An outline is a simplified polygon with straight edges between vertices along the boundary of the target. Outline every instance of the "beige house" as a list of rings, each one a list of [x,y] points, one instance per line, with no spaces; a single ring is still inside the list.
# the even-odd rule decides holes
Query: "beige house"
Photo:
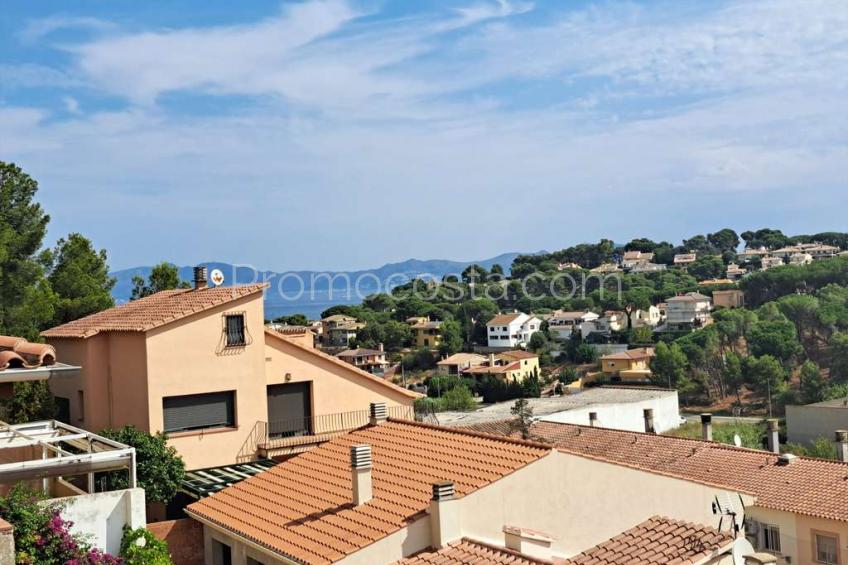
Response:
[[[461,374],[471,377],[478,378],[486,376],[494,376],[501,380],[520,382],[533,375],[539,375],[539,357],[534,353],[518,350],[490,354],[487,362],[464,369]]]
[[[727,265],[726,276],[728,280],[734,281],[738,280],[746,274],[747,270],[741,267],[735,263],[731,263]]]
[[[382,342],[376,350],[365,348],[349,349],[337,354],[336,357],[347,363],[373,374],[382,374],[388,365]]]
[[[325,347],[348,347],[350,341],[356,338],[357,331],[366,325],[357,321],[354,317],[339,314],[327,317],[321,320],[322,325],[321,342]]]
[[[64,360],[83,367],[77,376],[51,380],[51,389],[60,402],[68,405],[70,423],[94,431],[132,424],[145,431],[169,433],[169,441],[182,455],[189,470],[255,459],[262,443],[273,437],[296,437],[305,444],[331,421],[334,414],[351,412],[373,401],[385,402],[390,407],[411,405],[416,395],[313,348],[310,331],[299,337],[264,328],[263,285],[206,288],[205,273],[198,272],[194,288],[165,291],[47,330],[42,335]]]
[[[648,381],[651,375],[650,364],[655,354],[654,348],[643,347],[603,356],[600,359],[602,371],[588,374],[583,380],[583,384],[594,382],[602,378],[606,378],[611,382],[641,382]]]
[[[621,267],[626,270],[630,269],[638,265],[644,265],[652,262],[654,258],[654,253],[649,253],[638,251],[627,251],[622,255]]]
[[[187,507],[187,513],[204,526],[205,564],[377,564],[562,563],[568,565],[633,563],[632,556],[649,565],[731,564],[734,549],[743,556],[753,555],[753,548],[735,532],[729,515],[720,523],[711,506],[718,499],[738,513],[737,524],[744,531],[740,513],[756,503],[748,480],[732,486],[699,474],[691,478],[676,469],[655,470],[648,465],[666,453],[651,453],[648,459],[630,454],[631,462],[620,463],[606,450],[641,450],[643,434],[626,432],[605,442],[600,429],[545,423],[563,435],[562,448],[553,432],[549,438],[540,433],[530,441],[484,433],[374,417],[371,423]],[[588,442],[570,441],[576,430],[585,431]],[[705,473],[694,461],[690,466]]]
[[[461,352],[452,355],[440,360],[437,364],[437,369],[439,374],[448,375],[458,375],[464,370],[473,367],[481,365],[486,362],[487,357],[478,354]]]
[[[714,290],[712,293],[712,299],[714,307],[735,308],[740,308],[745,306],[744,292],[739,289],[730,289],[726,290]]]
[[[784,265],[784,260],[782,257],[772,256],[762,257],[761,266],[761,270],[767,270],[776,267]]]
[[[416,348],[428,348],[435,349],[441,344],[441,321],[432,321],[427,318],[415,318],[416,322],[410,325],[413,333],[413,342]]]
[[[675,330],[681,330],[690,329],[706,325],[711,322],[711,317],[710,312],[712,308],[712,298],[696,292],[690,292],[685,294],[679,295],[668,299],[666,303],[666,322],[669,328]]]
[[[697,254],[693,252],[689,252],[691,253],[676,254],[673,259],[674,265],[685,266],[695,262],[697,259]]]

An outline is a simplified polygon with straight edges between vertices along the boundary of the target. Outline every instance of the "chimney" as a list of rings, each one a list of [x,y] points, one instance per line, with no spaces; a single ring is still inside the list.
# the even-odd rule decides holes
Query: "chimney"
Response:
[[[702,440],[707,441],[713,441],[712,418],[712,414],[708,413],[702,413],[700,417],[701,419],[701,432]]]
[[[370,411],[369,409],[370,420],[369,421],[370,425],[378,425],[385,422],[387,419],[387,408],[385,403],[381,402],[377,403],[370,403]]]
[[[837,451],[837,460],[839,461],[848,463],[848,430],[836,430],[835,435],[835,439]]]
[[[512,550],[536,559],[550,561],[552,558],[552,544],[554,539],[544,533],[522,528],[506,526],[502,529],[505,535],[505,547]]]
[[[432,484],[432,496],[430,506],[431,543],[434,548],[439,549],[461,537],[458,501],[455,496],[454,483],[450,481],[443,481]]]
[[[208,287],[208,283],[207,268],[203,266],[198,266],[193,269],[194,281],[194,286],[195,290],[204,289]]]
[[[653,409],[649,408],[643,409],[645,428],[645,433],[651,434],[655,433],[653,413]]]
[[[383,352],[384,352],[384,345],[381,341],[381,343],[378,343],[378,351]]]
[[[489,356],[489,365],[490,367],[494,367],[495,365],[495,355],[494,353],[490,353]]]
[[[598,417],[597,412],[589,412],[589,425],[594,428],[597,424]]]
[[[767,438],[768,450],[779,455],[780,450],[779,439],[779,420],[772,418],[767,420]]]
[[[366,444],[352,445],[350,451],[351,466],[352,470],[353,503],[357,506],[366,503],[372,499],[372,478],[371,474],[372,464],[372,459],[371,446]]]

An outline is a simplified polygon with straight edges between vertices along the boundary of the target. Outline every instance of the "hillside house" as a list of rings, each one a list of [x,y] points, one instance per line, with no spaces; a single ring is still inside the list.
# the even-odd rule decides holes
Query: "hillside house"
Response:
[[[547,319],[548,325],[548,332],[552,338],[560,340],[568,340],[575,331],[580,333],[583,324],[596,321],[600,317],[597,313],[590,311],[569,311],[557,310],[550,315]]]
[[[383,344],[379,344],[377,349],[359,348],[346,350],[335,355],[343,361],[370,373],[375,374],[382,374],[388,365],[385,352],[383,348]]]
[[[322,339],[321,343],[326,347],[348,347],[351,340],[356,339],[357,331],[365,327],[365,324],[357,321],[354,317],[339,314],[327,317],[321,320],[322,324]]]
[[[446,375],[459,375],[463,370],[480,365],[487,361],[487,357],[473,353],[466,353],[460,352],[447,357],[437,362],[437,370],[439,374]]]
[[[487,330],[488,348],[499,348],[512,349],[524,346],[529,342],[532,334],[540,330],[541,326],[541,320],[534,316],[519,312],[503,314],[497,315],[487,322]]]
[[[697,254],[693,252],[689,252],[691,253],[676,254],[673,259],[674,265],[679,266],[686,266],[693,263],[697,260]]]
[[[441,342],[441,331],[442,321],[432,321],[427,318],[414,318],[415,322],[410,325],[413,333],[413,342],[415,347],[420,348],[429,348],[433,349],[438,348]]]
[[[520,382],[529,377],[540,374],[539,357],[534,353],[521,350],[515,350],[496,354],[489,354],[488,360],[480,364],[469,367],[461,371],[461,375],[477,378],[488,376],[493,376],[505,382]]]
[[[669,330],[685,330],[703,326],[711,323],[711,317],[710,312],[712,308],[712,303],[711,298],[702,294],[695,292],[690,292],[685,294],[676,296],[668,299],[666,303],[666,324]]]
[[[654,257],[654,253],[649,253],[638,251],[627,251],[622,255],[621,266],[624,270],[629,270],[638,265],[644,265],[652,262]]]
[[[390,410],[406,410],[419,395],[399,387],[313,348],[310,339],[279,333],[264,327],[264,284],[207,288],[205,269],[198,268],[193,289],[166,290],[50,329],[41,334],[62,358],[82,368],[76,376],[50,380],[51,390],[61,403],[67,405],[71,424],[93,430],[134,425],[145,432],[168,432],[170,442],[183,457],[189,470],[256,459],[268,446],[271,439],[287,438],[301,449],[322,439],[320,434],[343,425],[335,415],[351,412],[371,401],[385,402]],[[273,444],[284,452],[292,446]]]
[[[713,307],[736,308],[742,308],[745,304],[745,299],[744,292],[739,289],[729,289],[725,290],[713,290],[712,295]]]

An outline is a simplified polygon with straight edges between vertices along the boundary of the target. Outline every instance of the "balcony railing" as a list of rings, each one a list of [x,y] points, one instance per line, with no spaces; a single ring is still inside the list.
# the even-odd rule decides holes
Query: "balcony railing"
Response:
[[[268,449],[297,444],[305,444],[324,440],[369,424],[370,414],[368,410],[358,411],[336,413],[293,419],[280,420],[257,423],[259,442],[263,448]],[[408,420],[417,420],[413,406],[391,406],[387,408],[389,418]]]

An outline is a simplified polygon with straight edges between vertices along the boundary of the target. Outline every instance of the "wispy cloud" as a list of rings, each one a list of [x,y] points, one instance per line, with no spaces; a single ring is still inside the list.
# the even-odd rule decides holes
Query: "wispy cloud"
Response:
[[[45,38],[55,32],[68,29],[98,32],[104,32],[116,29],[116,26],[111,22],[97,18],[89,17],[55,15],[50,17],[32,20],[25,24],[18,35],[21,41],[28,44],[33,44]]]
[[[0,153],[29,164],[61,211],[55,223],[79,221],[108,239],[108,247],[125,258],[162,252],[154,245],[139,251],[133,232],[193,234],[174,248],[172,260],[187,262],[213,256],[270,266],[354,267],[412,255],[442,255],[452,250],[468,258],[506,249],[539,249],[602,236],[650,235],[665,229],[715,229],[715,221],[766,224],[781,220],[827,226],[848,202],[843,186],[848,174],[848,4],[834,0],[753,0],[716,5],[608,3],[567,10],[539,4],[491,2],[394,19],[341,0],[319,0],[286,6],[278,13],[250,24],[111,32],[63,46],[73,60],[52,70],[83,85],[62,94],[63,114],[36,106],[0,108]],[[171,94],[241,102],[211,111],[182,111],[163,102]],[[314,244],[278,250],[245,243],[278,240],[281,224],[288,233],[310,233]],[[490,229],[511,225],[518,211],[533,210],[532,230]],[[833,203],[810,218],[797,215],[810,197]],[[85,97],[91,92],[124,102],[105,110]],[[703,215],[704,201],[722,203],[721,218]],[[430,231],[425,245],[409,231],[410,223]],[[655,210],[650,227],[635,210]]]

